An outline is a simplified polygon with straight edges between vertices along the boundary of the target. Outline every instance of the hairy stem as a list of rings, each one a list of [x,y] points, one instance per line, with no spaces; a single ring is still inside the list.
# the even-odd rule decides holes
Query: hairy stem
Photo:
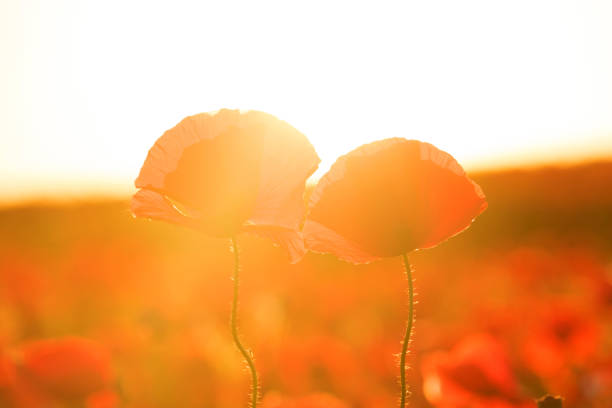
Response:
[[[239,291],[239,274],[240,270],[239,259],[239,251],[235,237],[232,237],[231,239],[235,260],[233,279],[233,298],[231,314],[231,328],[233,339],[237,347],[246,361],[250,370],[252,381],[252,396],[251,407],[256,408],[258,399],[258,377],[251,351],[245,348],[241,343],[238,332],[237,318]]]
[[[406,373],[406,355],[408,350],[408,346],[410,342],[412,329],[414,320],[414,293],[412,271],[406,254],[402,255],[406,275],[408,282],[409,308],[408,319],[406,331],[402,344],[402,349],[400,357],[400,377],[401,389],[400,408],[405,408],[407,398]]]

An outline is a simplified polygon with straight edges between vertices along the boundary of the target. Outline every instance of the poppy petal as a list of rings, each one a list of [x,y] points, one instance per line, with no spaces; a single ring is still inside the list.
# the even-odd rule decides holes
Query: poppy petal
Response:
[[[176,170],[184,149],[202,140],[213,138],[221,127],[226,124],[233,111],[223,110],[216,113],[203,113],[186,117],[175,126],[165,132],[155,143],[148,153],[139,175],[135,182],[136,188],[146,188],[163,189],[166,175]],[[216,120],[210,120],[214,115],[216,116]]]
[[[488,206],[485,195],[479,185],[472,180],[468,178],[464,170],[451,155],[427,143],[421,143],[420,156],[423,161],[430,161],[437,166],[431,168],[427,174],[431,183],[435,184],[435,188],[427,189],[430,193],[428,200],[430,204],[429,212],[430,218],[435,220],[419,248],[424,249],[435,246],[468,228],[475,217],[481,214]]]
[[[521,395],[504,346],[495,338],[487,334],[474,334],[464,339],[454,346],[452,350],[448,352],[437,351],[425,355],[421,363],[421,367],[423,378],[423,389],[425,396],[433,406],[508,407],[533,407],[531,403]]]
[[[193,227],[212,236],[231,237],[242,231],[254,232],[269,237],[289,251],[293,263],[300,259],[305,251],[301,234],[297,232],[305,216],[303,194],[307,178],[315,171],[320,161],[313,147],[305,136],[286,122],[264,112],[230,110],[224,109],[215,113],[203,113],[186,118],[159,138],[151,149],[135,183],[137,187],[145,190],[135,196],[132,205],[134,215],[160,219]]]
[[[356,245],[332,230],[315,221],[306,220],[303,230],[305,245],[311,251],[317,253],[330,253],[335,254],[338,258],[356,264],[363,264],[372,262],[380,259],[380,257],[375,256],[363,250]]]
[[[39,388],[55,395],[65,397],[82,398],[91,393],[110,386],[113,376],[110,355],[103,346],[89,339],[74,337],[39,340],[26,344],[21,349],[21,369]]]
[[[285,121],[278,120],[274,116],[261,112],[250,112],[250,119],[265,126],[259,188],[259,192],[252,216],[249,221],[256,224],[263,224],[276,225],[294,229],[298,229],[304,215],[303,193],[306,180],[317,168],[320,161],[313,147],[305,136]]]
[[[290,263],[294,264],[298,262],[302,259],[306,252],[303,238],[300,232],[293,229],[278,227],[278,226],[250,224],[243,227],[244,232],[252,233],[263,238],[269,239],[285,250],[289,254]]]
[[[467,228],[475,217],[485,210],[487,205],[481,189],[470,179],[453,157],[427,143],[399,138],[392,138],[364,145],[337,160],[326,175],[320,180],[311,197],[308,220],[317,222],[370,255],[372,259],[399,255],[416,249],[432,247]],[[316,251],[333,253],[343,259],[354,257],[352,253],[346,255],[340,252],[346,244],[340,246],[330,241],[331,235],[327,231],[325,238],[317,237],[325,230],[308,228],[304,233],[307,246],[316,245]]]
[[[195,223],[193,219],[182,214],[179,211],[165,196],[157,192],[146,189],[141,189],[133,197],[131,203],[131,211],[134,217],[139,217],[160,220],[182,225],[191,227],[195,227]]]
[[[203,113],[187,117],[159,138],[150,151],[136,182],[137,187],[146,188],[157,191],[179,204],[197,210],[201,215],[199,223],[203,231],[214,236],[227,237],[235,235],[253,212],[259,191],[260,174],[265,126],[248,119],[258,113],[224,109],[215,113]]]

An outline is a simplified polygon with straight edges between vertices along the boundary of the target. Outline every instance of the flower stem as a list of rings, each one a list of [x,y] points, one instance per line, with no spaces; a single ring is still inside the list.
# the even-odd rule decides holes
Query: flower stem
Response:
[[[410,342],[412,329],[414,320],[414,293],[412,271],[406,254],[402,255],[406,275],[408,282],[409,308],[409,312],[406,332],[402,344],[402,349],[400,357],[400,377],[401,389],[400,408],[405,408],[408,391],[407,390],[405,374],[406,376],[406,355],[408,350],[408,346]]]
[[[251,407],[256,408],[258,397],[258,377],[252,356],[252,352],[244,347],[239,339],[237,323],[237,315],[239,291],[239,273],[240,269],[239,258],[239,252],[237,243],[235,237],[231,237],[231,241],[235,259],[233,279],[233,298],[231,314],[231,327],[233,339],[237,347],[246,361],[250,370],[252,381],[252,396]]]

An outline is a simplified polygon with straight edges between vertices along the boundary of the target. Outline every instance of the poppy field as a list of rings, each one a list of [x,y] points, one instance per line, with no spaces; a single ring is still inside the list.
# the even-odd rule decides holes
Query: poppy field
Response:
[[[0,211],[0,407],[72,407],[105,408],[207,407],[224,408],[248,406],[250,378],[244,361],[231,339],[230,322],[234,257],[229,239],[207,236],[188,228],[132,217],[128,200],[8,207]],[[465,232],[431,249],[410,253],[416,295],[416,319],[407,359],[408,406],[449,408],[474,407],[536,407],[534,399],[550,393],[564,397],[564,407],[605,408],[612,404],[612,163],[597,163],[578,166],[470,174],[486,194],[489,207]],[[285,250],[258,236],[245,233],[237,235],[240,259],[240,337],[253,352],[260,383],[261,408],[369,408],[398,406],[398,361],[407,318],[407,282],[400,258],[391,257],[356,266],[328,254],[308,253],[295,265],[288,262]]]

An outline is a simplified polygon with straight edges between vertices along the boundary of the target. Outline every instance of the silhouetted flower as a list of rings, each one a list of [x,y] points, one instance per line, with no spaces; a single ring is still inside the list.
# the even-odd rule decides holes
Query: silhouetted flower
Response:
[[[191,227],[213,236],[231,237],[242,231],[249,231],[269,238],[287,249],[293,261],[298,261],[305,251],[298,229],[303,217],[303,193],[306,179],[315,171],[320,161],[314,149],[305,136],[287,123],[263,112],[230,110],[224,109],[214,113],[203,113],[187,117],[159,138],[149,152],[135,184],[140,189],[133,198],[131,207],[134,216],[159,219]]]
[[[304,227],[305,246],[316,252],[331,253],[342,259],[355,263],[366,263],[380,258],[400,255],[418,249],[432,247],[467,228],[475,217],[486,209],[487,203],[481,188],[467,177],[460,165],[448,154],[427,143],[399,138],[392,138],[365,145],[339,158],[329,171],[319,182],[310,199],[310,211]]]

